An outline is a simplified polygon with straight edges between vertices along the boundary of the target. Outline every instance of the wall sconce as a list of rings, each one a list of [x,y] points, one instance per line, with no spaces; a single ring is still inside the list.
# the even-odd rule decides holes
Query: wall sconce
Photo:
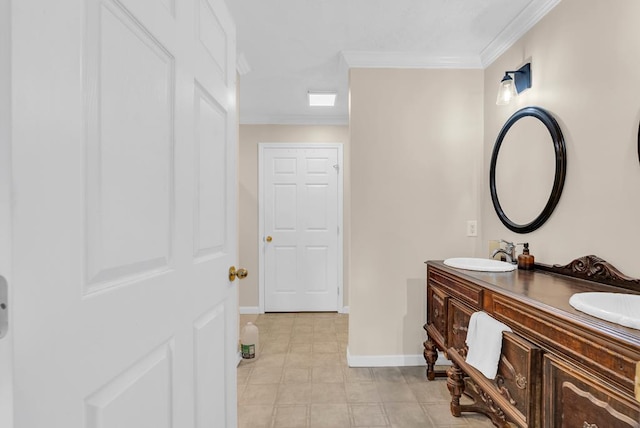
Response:
[[[496,103],[498,105],[507,105],[518,94],[531,87],[531,64],[527,63],[516,71],[506,71],[504,77],[500,83]],[[513,78],[509,75],[513,73]]]

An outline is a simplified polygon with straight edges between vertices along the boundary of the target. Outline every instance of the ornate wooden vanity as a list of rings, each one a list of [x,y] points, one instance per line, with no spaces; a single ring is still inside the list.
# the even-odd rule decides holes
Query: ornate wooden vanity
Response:
[[[568,301],[575,292],[619,292],[640,294],[640,281],[626,277],[609,264],[594,256],[586,256],[564,266],[549,266],[537,264],[534,271],[492,272],[478,272],[451,268],[438,261],[427,261],[427,340],[424,344],[428,380],[446,376],[451,398],[451,413],[459,417],[462,411],[486,413],[497,427],[627,428],[640,428],[640,402],[636,401],[634,390],[637,364],[640,360],[640,330],[625,327],[596,318],[575,310]],[[482,310],[512,329],[512,333],[503,333],[502,351],[496,379],[488,379],[465,361],[467,349],[465,343],[467,328],[471,313]],[[446,373],[434,370],[439,350],[453,363]],[[461,404],[462,394],[472,398],[473,404]]]

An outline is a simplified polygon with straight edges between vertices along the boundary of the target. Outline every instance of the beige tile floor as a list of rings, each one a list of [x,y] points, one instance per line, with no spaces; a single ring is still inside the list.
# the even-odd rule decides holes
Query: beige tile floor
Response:
[[[470,414],[457,418],[451,416],[449,409],[449,395],[444,378],[430,382],[425,379],[425,367],[349,368],[346,361],[346,351],[348,336],[348,315],[332,313],[284,313],[241,317],[241,324],[252,320],[260,329],[260,356],[253,362],[242,361],[238,368],[238,408],[239,428],[393,427],[402,428],[489,427],[493,426],[484,415]]]

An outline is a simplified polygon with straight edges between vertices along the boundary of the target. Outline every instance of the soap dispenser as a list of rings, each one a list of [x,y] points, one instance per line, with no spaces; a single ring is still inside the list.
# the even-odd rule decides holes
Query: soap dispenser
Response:
[[[534,270],[534,256],[530,254],[529,247],[529,243],[523,243],[524,248],[522,254],[518,255],[517,262],[518,260],[518,269],[527,270]]]

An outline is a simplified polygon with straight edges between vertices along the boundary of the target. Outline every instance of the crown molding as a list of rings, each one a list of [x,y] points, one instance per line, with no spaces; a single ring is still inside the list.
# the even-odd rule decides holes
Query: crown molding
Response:
[[[340,70],[346,75],[349,68],[392,68],[415,69],[485,69],[510,48],[562,0],[532,0],[478,55],[458,56],[436,56],[418,52],[342,51],[340,53]],[[269,124],[292,125],[348,125],[348,115],[253,115],[240,113],[240,125],[262,125]],[[237,59],[237,70],[242,76],[251,70],[242,52]]]
[[[348,125],[348,115],[258,115],[242,115],[241,113],[239,121],[240,125],[342,125]]]
[[[558,4],[562,0],[532,0],[481,52],[478,56],[473,55],[463,56],[435,56],[422,53],[365,51],[341,51],[341,68],[381,68],[466,69],[485,69],[516,42]]]
[[[513,45],[559,3],[562,0],[534,0],[516,16],[480,53],[480,59],[483,69],[490,65]]]
[[[412,53],[406,52],[387,52],[365,51],[341,51],[341,62],[348,68],[402,68],[425,69],[482,69],[482,64],[479,56],[454,56],[450,57],[442,56],[435,56],[417,52]]]

